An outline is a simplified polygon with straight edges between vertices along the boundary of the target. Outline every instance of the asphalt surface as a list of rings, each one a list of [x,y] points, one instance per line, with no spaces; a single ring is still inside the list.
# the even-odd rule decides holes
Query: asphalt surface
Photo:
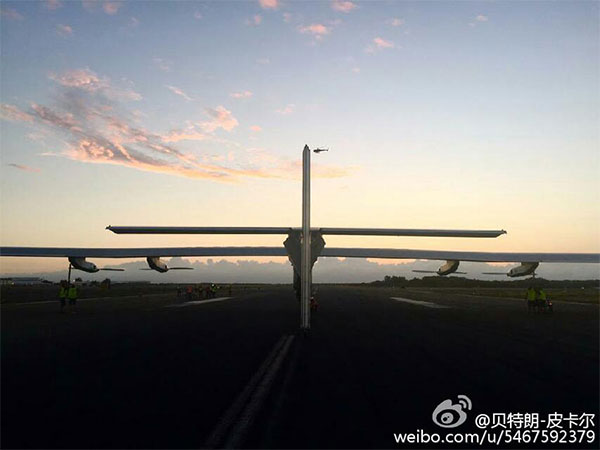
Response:
[[[201,448],[253,378],[285,336],[293,336],[264,394],[248,431],[241,445],[245,447],[294,448],[428,448],[432,445],[396,445],[393,434],[421,430],[446,433],[432,422],[432,411],[443,400],[466,394],[472,401],[471,415],[501,413],[595,413],[595,443],[538,444],[537,448],[597,448],[599,401],[599,306],[555,304],[555,314],[527,314],[523,301],[441,295],[437,292],[358,288],[322,287],[317,294],[320,304],[309,335],[297,334],[299,311],[291,289],[279,288],[244,294],[218,302],[172,307],[183,302],[174,296],[81,302],[78,314],[59,314],[57,304],[2,305],[2,448]],[[407,298],[437,306],[397,301],[389,297]],[[459,431],[476,431],[470,419]],[[473,448],[477,445],[437,445],[441,447]],[[517,449],[530,446],[513,442]]]

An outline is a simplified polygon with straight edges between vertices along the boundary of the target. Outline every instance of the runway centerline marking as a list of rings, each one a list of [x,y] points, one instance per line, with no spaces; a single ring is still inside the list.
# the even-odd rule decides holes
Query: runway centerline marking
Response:
[[[199,300],[186,302],[181,304],[176,304],[168,305],[165,307],[180,307],[193,306],[206,304],[224,301],[227,300],[235,298],[233,297],[219,297],[221,298],[217,298],[208,300]]]
[[[265,400],[282,365],[294,339],[294,335],[284,335],[277,342],[271,351],[242,391],[220,419],[215,428],[205,442],[204,448],[241,448],[245,438],[260,412]]]
[[[450,308],[449,306],[437,304],[435,303],[424,301],[420,301],[402,298],[400,297],[390,297],[390,298],[399,302],[403,302],[420,306],[437,309],[445,309]]]

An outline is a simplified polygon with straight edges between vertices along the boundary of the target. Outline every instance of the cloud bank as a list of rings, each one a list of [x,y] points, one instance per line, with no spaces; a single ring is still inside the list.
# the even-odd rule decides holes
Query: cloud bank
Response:
[[[6,104],[0,104],[0,115],[5,120],[20,122],[49,131],[60,136],[67,144],[61,151],[49,153],[56,156],[87,163],[119,165],[133,169],[192,178],[228,182],[238,182],[246,178],[296,179],[301,175],[301,165],[299,160],[294,161],[276,156],[265,158],[266,150],[261,150],[262,158],[258,158],[256,152],[248,151],[229,152],[227,157],[217,158],[200,150],[185,151],[175,145],[183,141],[202,141],[222,143],[231,147],[232,143],[220,138],[219,133],[230,133],[239,126],[239,122],[230,110],[221,105],[204,109],[203,117],[188,121],[180,128],[161,132],[149,130],[139,125],[139,115],[128,109],[127,104],[143,99],[131,86],[117,86],[107,77],[99,75],[87,68],[72,70],[59,74],[51,73],[48,77],[57,84],[59,90],[53,105],[44,105],[33,103],[27,108]],[[314,173],[317,177],[339,177],[348,175],[355,169],[321,166],[315,166]],[[186,93],[173,86],[166,86],[176,94],[191,99]],[[289,104],[282,113],[290,112],[292,108]]]

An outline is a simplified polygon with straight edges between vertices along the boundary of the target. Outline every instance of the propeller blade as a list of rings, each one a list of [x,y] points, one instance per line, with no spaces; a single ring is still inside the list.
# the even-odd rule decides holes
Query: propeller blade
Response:
[[[436,271],[422,270],[412,270],[412,272],[421,273],[437,273]]]
[[[119,268],[101,268],[98,270],[103,271],[125,271],[125,269]]]

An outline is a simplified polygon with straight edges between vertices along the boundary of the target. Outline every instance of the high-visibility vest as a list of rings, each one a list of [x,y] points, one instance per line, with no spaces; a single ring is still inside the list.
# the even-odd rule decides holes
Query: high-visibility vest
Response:
[[[68,290],[67,297],[70,299],[76,299],[77,297],[77,288],[75,287],[70,287]]]
[[[539,295],[539,299],[542,300],[546,300],[546,294],[544,290],[540,290]]]
[[[59,290],[59,298],[64,299],[67,295],[67,289],[63,287],[62,286]]]
[[[533,301],[536,299],[536,295],[535,290],[531,289],[530,288],[527,292],[527,297],[528,301]]]

